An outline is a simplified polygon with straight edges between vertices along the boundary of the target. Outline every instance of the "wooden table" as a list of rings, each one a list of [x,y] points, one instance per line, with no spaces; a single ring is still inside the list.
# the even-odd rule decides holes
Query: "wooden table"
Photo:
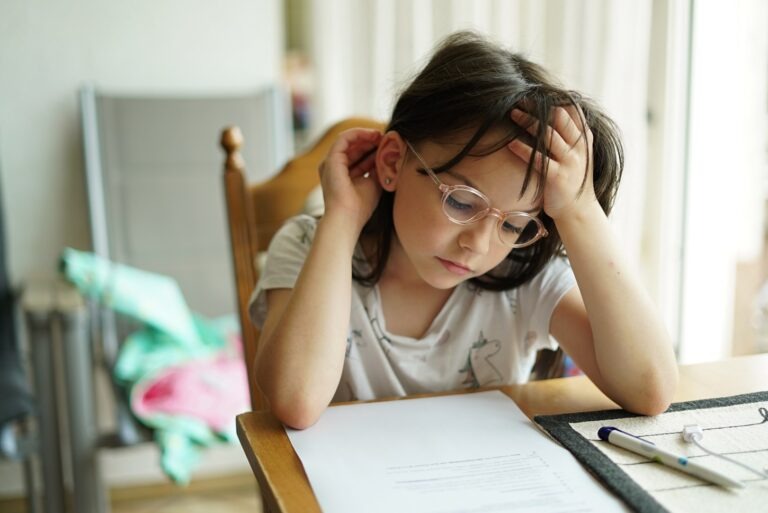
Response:
[[[273,513],[319,513],[320,509],[299,460],[290,443],[281,423],[270,412],[248,412],[237,417],[238,436],[260,486],[265,511]],[[680,382],[674,402],[726,396],[768,390],[768,353],[708,363],[680,366]],[[530,419],[533,415],[567,413],[617,408],[616,404],[609,400],[586,377],[570,377],[502,387],[499,388],[514,400]]]

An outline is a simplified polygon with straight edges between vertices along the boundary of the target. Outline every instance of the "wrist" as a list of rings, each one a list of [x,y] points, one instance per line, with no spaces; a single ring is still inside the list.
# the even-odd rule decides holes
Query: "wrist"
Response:
[[[589,226],[603,223],[607,221],[607,216],[596,199],[587,203],[578,209],[563,213],[555,219],[553,219],[561,237],[567,237],[568,234],[576,230],[580,231]]]
[[[317,233],[316,237],[322,237],[329,236],[333,238],[336,244],[341,248],[349,250],[350,254],[354,252],[355,247],[362,231],[362,226],[358,227],[353,217],[347,213],[339,211],[326,211],[318,222]]]

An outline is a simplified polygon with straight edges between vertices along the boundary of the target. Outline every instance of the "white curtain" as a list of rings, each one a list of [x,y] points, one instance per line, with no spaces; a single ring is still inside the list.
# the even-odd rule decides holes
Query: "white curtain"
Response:
[[[686,362],[717,360],[731,355],[733,342],[745,349],[754,344],[755,326],[750,325],[751,298],[736,295],[756,291],[765,276],[765,270],[753,277],[750,285],[738,289],[740,263],[765,269],[763,250],[767,187],[768,95],[768,4],[763,0],[740,0],[733,2],[698,1],[694,5],[693,28],[693,49],[691,58],[692,84],[690,97],[689,166],[687,179],[686,228],[684,235],[683,306],[681,313],[680,358]],[[760,323],[767,323],[768,304],[762,303]]]
[[[310,27],[310,57],[313,63],[315,88],[313,100],[312,129],[315,133],[337,120],[352,115],[364,115],[386,120],[398,92],[427,60],[434,45],[447,34],[460,29],[475,29],[518,51],[551,70],[569,87],[579,90],[600,102],[622,129],[627,150],[626,174],[613,217],[617,230],[633,258],[639,255],[644,198],[648,61],[651,15],[651,0],[628,2],[616,0],[422,0],[309,0],[311,4]]]

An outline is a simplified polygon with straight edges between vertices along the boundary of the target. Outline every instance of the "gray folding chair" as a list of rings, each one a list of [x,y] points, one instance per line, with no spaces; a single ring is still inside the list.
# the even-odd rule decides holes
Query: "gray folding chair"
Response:
[[[193,311],[212,317],[236,313],[234,278],[229,247],[223,185],[218,172],[220,155],[216,147],[221,127],[234,124],[246,127],[250,133],[258,134],[243,151],[253,170],[277,170],[293,153],[293,139],[287,95],[280,88],[268,87],[247,94],[233,95],[162,95],[144,96],[116,94],[89,85],[80,90],[80,100],[90,224],[94,253],[113,261],[172,277],[178,282],[188,304]],[[89,315],[96,359],[111,373],[117,357],[120,341],[136,327],[110,311],[90,304]],[[146,433],[132,418],[125,393],[114,384],[116,430],[99,438],[98,446],[129,445],[146,439]],[[96,420],[83,418],[84,425]],[[254,180],[269,178],[256,174]]]

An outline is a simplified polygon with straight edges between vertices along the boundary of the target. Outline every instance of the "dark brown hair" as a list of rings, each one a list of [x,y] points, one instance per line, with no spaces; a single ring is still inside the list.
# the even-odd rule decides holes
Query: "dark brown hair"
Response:
[[[404,139],[415,145],[428,139],[434,140],[469,130],[475,131],[461,150],[434,172],[443,172],[460,162],[490,129],[502,128],[506,136],[484,153],[496,151],[515,138],[524,138],[538,152],[545,156],[542,173],[546,176],[546,127],[556,106],[579,106],[584,115],[584,120],[593,134],[593,179],[596,196],[606,214],[610,212],[621,177],[623,166],[623,150],[617,126],[593,102],[576,92],[563,88],[544,68],[472,32],[458,32],[449,36],[439,44],[430,60],[400,95],[396,103],[387,130],[395,131]],[[550,235],[527,247],[512,250],[495,270],[470,280],[478,287],[491,290],[505,290],[520,286],[535,276],[553,257],[562,252],[562,243],[553,220],[542,211],[539,215]],[[363,230],[363,236],[373,239],[376,250],[371,272],[363,275],[353,272],[354,279],[366,285],[373,285],[380,279],[389,255],[394,230],[392,213],[394,193],[384,191],[377,207]],[[534,138],[511,121],[509,114],[514,106],[519,106],[539,121],[539,130]],[[532,174],[536,172],[531,161],[528,166],[521,196],[529,185]],[[545,181],[542,177],[536,192],[540,197]],[[582,134],[582,141],[586,141],[586,134]]]

